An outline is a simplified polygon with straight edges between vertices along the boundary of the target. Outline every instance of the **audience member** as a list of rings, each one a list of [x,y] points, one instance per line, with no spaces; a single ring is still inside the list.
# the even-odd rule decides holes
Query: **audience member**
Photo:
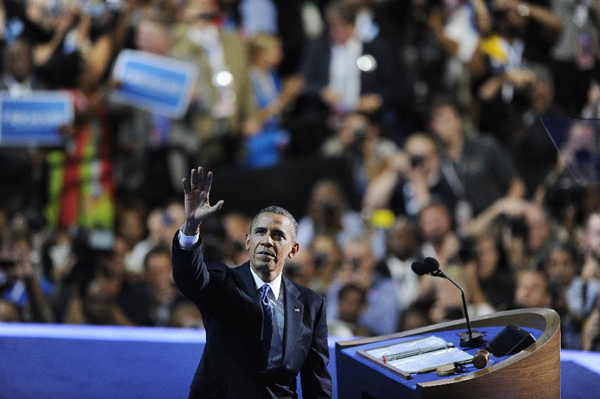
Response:
[[[335,238],[329,235],[323,234],[319,234],[314,236],[310,246],[312,253],[315,272],[314,279],[310,286],[315,291],[324,295],[328,290],[342,263],[342,256],[341,251]]]
[[[387,257],[376,265],[376,272],[383,277],[390,278],[394,283],[398,302],[398,306],[401,312],[410,307],[418,298],[423,291],[419,277],[412,271],[411,267],[412,263],[422,258],[418,246],[418,236],[416,227],[407,220],[400,217],[387,233],[386,242],[386,249]]]
[[[173,56],[192,62],[200,66],[200,70],[197,93],[190,108],[187,122],[196,134],[196,155],[195,162],[211,167],[234,161],[239,157],[241,135],[252,135],[258,132],[259,124],[256,120],[256,104],[248,72],[249,68],[246,45],[235,33],[223,28],[219,23],[218,17],[220,12],[219,3],[215,0],[187,0],[185,12],[188,19],[174,31],[174,43],[170,51]]]
[[[579,349],[581,345],[580,340],[580,326],[581,320],[571,315],[568,309],[568,291],[570,286],[578,271],[577,252],[575,247],[566,242],[557,242],[552,244],[544,260],[544,271],[548,277],[552,293],[552,308],[556,310],[561,317],[561,340],[563,348]]]
[[[496,309],[504,308],[514,299],[515,282],[507,261],[504,251],[500,244],[499,240],[492,235],[484,235],[477,240],[475,244],[475,259],[477,266],[477,275],[481,291],[488,303]]]
[[[455,213],[457,199],[440,166],[440,161],[434,139],[424,133],[414,133],[406,140],[403,151],[397,153],[392,161],[387,163],[387,167],[383,172],[371,179],[364,197],[364,207],[368,209],[385,208],[391,209],[396,214],[405,215],[414,220],[423,208],[433,201],[443,202],[454,217],[460,216]]]
[[[281,115],[289,104],[294,101],[301,91],[303,83],[299,77],[289,77],[282,83],[276,70],[282,61],[282,46],[280,40],[276,37],[260,33],[254,36],[249,43],[250,70],[249,72],[255,99],[259,111],[257,118],[262,125],[262,130],[253,135],[245,138],[245,154],[241,161],[242,166],[251,168],[268,167],[276,165],[280,160],[290,141],[289,133],[281,127]]]
[[[359,325],[361,316],[365,309],[366,305],[366,293],[365,289],[353,284],[347,284],[341,288],[338,294],[338,319],[329,318],[328,323],[328,333],[333,336],[337,336],[347,338],[368,335],[368,331]]]
[[[329,38],[315,42],[307,51],[304,69],[304,73],[306,80],[306,92],[316,96],[336,112],[341,113],[359,109],[368,112],[376,111],[393,101],[394,92],[393,65],[386,43],[376,40],[366,43],[362,42],[356,35],[354,26],[358,9],[355,5],[342,1],[336,1],[327,8],[327,20],[330,27]]]
[[[421,248],[420,250],[424,257],[433,257],[439,260],[440,264],[444,264],[455,256],[459,248],[459,242],[457,237],[452,228],[452,219],[448,209],[442,203],[434,202],[426,206],[420,211],[418,219],[418,224],[421,240]]]
[[[327,313],[329,318],[334,319],[339,318],[338,311],[338,303],[339,291],[347,284],[355,284],[367,291],[367,306],[361,317],[360,322],[371,334],[378,335],[390,334],[396,330],[400,315],[397,298],[395,294],[395,287],[390,277],[384,277],[375,272],[376,260],[371,250],[369,241],[365,239],[355,239],[347,242],[343,248],[344,260],[335,279],[331,284],[326,296],[327,302]]]
[[[434,285],[434,289],[433,293],[434,301],[428,312],[429,319],[434,323],[438,323],[463,318],[463,305],[461,296],[455,286],[445,279],[436,279]],[[470,317],[475,317],[485,315],[493,312],[494,310],[488,303],[477,300],[471,295],[475,290],[471,284],[464,266],[449,264],[444,272],[459,285],[465,289],[466,295],[467,306]]]
[[[392,333],[462,316],[458,292],[441,279],[420,279],[409,270],[413,260],[435,255],[444,270],[464,284],[473,314],[512,307],[549,306],[561,315],[563,347],[598,350],[600,191],[590,163],[581,165],[599,147],[593,129],[573,122],[564,147],[557,141],[567,162],[556,162],[557,152],[539,117],[571,115],[594,119],[600,115],[597,7],[594,2],[496,0],[380,2],[368,0],[340,0],[335,2],[243,0],[196,0],[157,2],[122,0],[120,9],[100,5],[93,14],[83,2],[54,7],[55,2],[6,0],[0,4],[1,88],[5,95],[36,95],[41,87],[69,92],[74,99],[74,124],[60,127],[66,145],[52,148],[4,148],[0,153],[0,261],[0,321],[164,326],[202,328],[201,316],[189,302],[173,294],[168,257],[163,250],[185,219],[181,205],[168,202],[181,188],[178,176],[198,161],[237,173],[246,160],[250,166],[272,166],[273,186],[288,178],[289,196],[302,201],[302,188],[316,182],[298,232],[302,250],[288,272],[290,277],[328,296],[330,321],[348,336]],[[186,116],[179,120],[105,102],[119,82],[112,82],[110,71],[119,52],[127,47],[196,64],[200,71]],[[251,203],[210,222],[212,235],[203,237],[206,259],[241,264]],[[351,161],[315,177],[309,170],[321,149],[328,156],[342,156]],[[284,175],[288,162],[307,174]],[[218,188],[239,196],[234,186]],[[356,193],[364,202],[354,209]],[[290,140],[277,140],[285,129]],[[448,95],[454,102],[433,100]]]
[[[539,271],[531,270],[524,270],[517,273],[515,295],[513,305],[516,308],[541,308],[550,307],[552,299],[549,281],[547,279],[545,274]]]
[[[351,165],[356,191],[360,193],[364,192],[369,182],[378,177],[387,166],[396,150],[396,145],[390,140],[381,136],[380,126],[369,115],[359,112],[351,112],[344,116],[343,121],[335,132],[335,136],[331,137],[324,142],[320,150],[321,154],[327,157],[345,157]]]
[[[468,134],[458,108],[451,101],[441,100],[432,106],[429,124],[432,131],[441,144],[443,153],[442,167],[449,182],[460,203],[461,212],[475,216],[479,214],[496,200],[505,196],[521,197],[525,194],[524,185],[521,179],[517,176],[510,156],[497,141],[488,136],[480,135],[474,133]],[[461,217],[461,220],[469,220],[469,216]]]
[[[316,183],[312,190],[307,215],[300,220],[298,232],[297,241],[301,246],[308,246],[315,235],[320,234],[326,234],[336,238],[339,245],[342,246],[350,239],[363,236],[365,231],[360,215],[349,208],[348,201],[340,185],[336,181],[324,179]]]

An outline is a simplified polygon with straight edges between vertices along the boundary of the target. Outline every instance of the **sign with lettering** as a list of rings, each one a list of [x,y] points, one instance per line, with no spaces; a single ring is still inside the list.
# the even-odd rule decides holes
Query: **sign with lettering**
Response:
[[[30,95],[14,97],[7,94],[0,94],[0,145],[9,146],[56,146],[64,144],[64,140],[60,132],[60,127],[71,123],[74,118],[73,101],[71,95],[65,92],[33,91]]]
[[[123,50],[118,57],[113,72],[113,79],[118,82],[120,87],[112,93],[111,100],[123,103],[171,118],[180,118],[184,115],[188,108],[198,73],[198,68],[194,65],[171,58],[156,55],[145,52],[132,50]]]

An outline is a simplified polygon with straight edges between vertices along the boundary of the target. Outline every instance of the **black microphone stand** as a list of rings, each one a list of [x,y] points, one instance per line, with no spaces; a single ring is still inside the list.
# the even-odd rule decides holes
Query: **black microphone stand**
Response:
[[[459,285],[439,269],[437,269],[429,274],[436,277],[441,277],[448,280],[455,286],[460,290],[461,294],[463,307],[463,311],[466,321],[468,333],[464,333],[464,332],[460,334],[461,337],[460,346],[467,347],[477,347],[483,344],[483,334],[478,331],[472,331],[469,317],[466,304],[466,299],[464,291]]]

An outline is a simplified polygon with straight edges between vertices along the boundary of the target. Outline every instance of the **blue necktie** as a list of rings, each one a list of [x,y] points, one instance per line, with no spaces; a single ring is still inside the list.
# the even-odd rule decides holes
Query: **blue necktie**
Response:
[[[269,295],[270,288],[268,284],[264,284],[260,289],[260,300],[263,313],[263,321],[261,345],[261,352],[262,356],[261,361],[261,369],[266,369],[268,365],[273,329],[273,307],[269,299]]]

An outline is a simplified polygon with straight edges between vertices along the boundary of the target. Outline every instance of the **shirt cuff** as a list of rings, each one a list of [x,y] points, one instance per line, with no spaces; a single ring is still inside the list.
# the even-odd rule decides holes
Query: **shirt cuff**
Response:
[[[184,234],[183,231],[183,225],[180,229],[179,234],[179,244],[182,249],[187,250],[191,249],[199,240],[200,235],[199,232],[193,236],[189,236]]]

